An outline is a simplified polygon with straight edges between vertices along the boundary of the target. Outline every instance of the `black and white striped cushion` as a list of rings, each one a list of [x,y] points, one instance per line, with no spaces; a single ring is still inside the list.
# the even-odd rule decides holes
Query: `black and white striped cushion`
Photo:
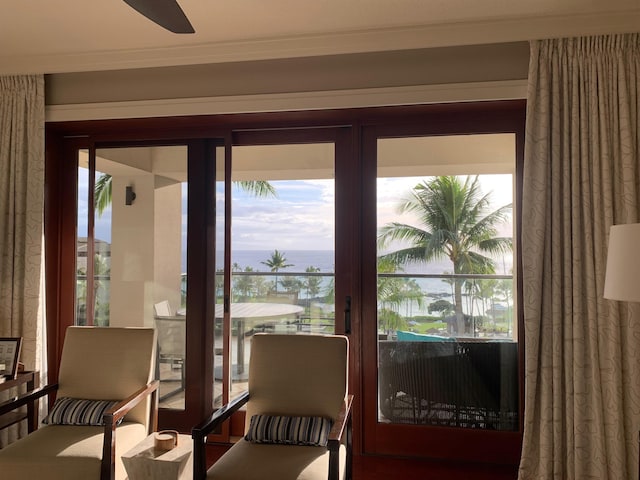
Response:
[[[118,403],[118,401],[78,399],[63,397],[56,400],[49,414],[42,422],[46,424],[59,425],[81,425],[100,426],[104,425],[103,414]]]
[[[296,417],[261,415],[255,415],[251,417],[249,429],[244,438],[248,441],[256,443],[266,443],[300,445],[317,446],[326,446],[332,423],[330,419],[319,417]]]

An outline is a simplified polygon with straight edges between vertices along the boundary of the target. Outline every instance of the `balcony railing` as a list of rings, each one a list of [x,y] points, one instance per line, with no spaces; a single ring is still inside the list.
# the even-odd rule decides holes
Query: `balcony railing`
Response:
[[[379,421],[502,430],[516,430],[519,424],[517,346],[515,341],[513,279],[511,275],[476,275],[381,273],[377,277],[378,297],[378,367]],[[278,320],[279,331],[329,333],[335,331],[334,278],[333,273],[311,272],[232,272],[232,303],[253,302],[293,303],[303,309],[299,315]],[[108,275],[99,275],[94,283],[97,319],[108,314],[110,284]],[[253,332],[277,330],[277,326],[265,321],[255,323],[240,333],[237,321],[232,324],[232,335],[249,337]],[[77,275],[77,302],[78,320],[82,321],[86,290],[86,277]],[[455,285],[457,281],[460,287],[465,332],[456,332]],[[399,332],[428,337],[430,341],[407,341]],[[222,291],[216,291],[216,303],[222,303]],[[182,284],[184,308],[187,282]],[[217,285],[222,285],[222,274],[216,276]]]
[[[380,273],[378,277],[378,327],[381,334],[391,338],[397,330],[403,330],[436,335],[493,339],[510,339],[514,337],[514,310],[513,277],[509,275],[479,275]],[[307,323],[327,325],[335,320],[334,297],[334,277],[333,273],[311,272],[232,272],[232,302],[248,302],[271,301],[283,303],[294,303],[304,308],[300,318]],[[108,275],[95,276],[96,317],[100,324],[108,324],[108,311],[110,283]],[[466,329],[463,333],[455,332],[455,281],[461,284],[462,310]],[[82,320],[86,299],[86,276],[77,275],[77,303],[78,320]],[[216,303],[222,303],[222,291],[216,290]],[[183,287],[182,307],[186,306],[186,283]],[[222,275],[218,274],[216,285],[222,285]]]

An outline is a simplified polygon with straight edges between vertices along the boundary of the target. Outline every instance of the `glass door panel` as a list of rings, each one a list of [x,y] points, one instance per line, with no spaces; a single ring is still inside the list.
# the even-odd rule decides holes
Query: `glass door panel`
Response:
[[[216,162],[215,175],[215,243],[213,250],[217,252],[215,256],[216,267],[215,278],[215,316],[213,320],[214,326],[214,355],[213,408],[219,408],[229,400],[227,392],[228,379],[223,376],[225,364],[224,358],[225,346],[228,353],[229,344],[224,335],[224,322],[223,311],[225,292],[225,277],[224,273],[225,249],[226,210],[225,173],[225,146],[217,146],[215,156]]]
[[[129,327],[155,326],[158,337],[157,377],[160,381],[160,407],[181,410],[185,408],[186,310],[186,270],[187,146],[182,146],[104,148],[96,150],[94,159],[84,162],[81,151],[79,177],[77,308],[76,324]]]
[[[287,334],[335,332],[335,293],[334,289],[335,239],[334,143],[307,143],[275,145],[235,145],[232,150],[232,199],[230,324],[230,378],[231,398],[246,388],[251,339],[258,332]]]
[[[77,202],[78,208],[76,230],[76,281],[75,304],[75,325],[87,325],[87,301],[93,299],[87,295],[89,287],[88,272],[87,272],[89,264],[88,259],[92,257],[93,241],[89,239],[89,213],[92,208],[92,203],[89,196],[91,187],[89,180],[91,171],[89,167],[89,151],[83,149],[78,152],[77,193]]]
[[[508,134],[378,139],[378,288],[379,422],[513,431],[518,429],[518,360],[514,310],[512,205],[515,162],[515,136]]]
[[[110,177],[99,169],[103,167],[92,154],[91,150],[80,150],[78,161],[78,203],[76,253],[76,325],[85,325],[108,326],[110,322],[110,282],[111,254],[109,241],[111,225],[111,200]]]
[[[488,445],[501,445],[519,440],[519,360],[515,286],[515,224],[513,213],[516,160],[516,133],[506,133],[421,135],[415,132],[403,137],[400,128],[391,128],[392,136],[371,129],[365,138],[365,150],[376,163],[375,190],[369,189],[366,197],[375,201],[375,249],[368,252],[366,294],[377,306],[367,311],[376,318],[375,324],[365,324],[366,338],[375,339],[376,348],[365,347],[365,364],[377,367],[365,369],[365,437],[365,450],[369,453],[415,455],[481,461],[498,461],[499,455],[471,447],[486,440]],[[372,221],[367,231],[373,234]]]

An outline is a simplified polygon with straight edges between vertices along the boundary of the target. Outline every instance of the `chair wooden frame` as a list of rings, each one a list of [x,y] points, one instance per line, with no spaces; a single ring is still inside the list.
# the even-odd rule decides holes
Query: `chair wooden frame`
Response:
[[[158,390],[159,382],[155,379],[104,413],[104,426],[103,449],[100,478],[102,480],[113,480],[115,476],[115,454],[116,428],[120,420],[133,408],[149,396],[151,397],[149,429],[148,434],[157,430],[158,396]],[[38,401],[41,397],[55,393],[58,387],[58,383],[47,385],[15,397],[4,402],[0,403],[0,416],[25,405],[33,404]]]
[[[345,399],[338,415],[329,434],[327,446],[329,453],[329,469],[328,480],[339,480],[339,453],[340,445],[344,440],[346,448],[345,471],[344,480],[350,480],[352,476],[352,409],[353,395],[348,394]],[[233,400],[213,413],[208,419],[192,429],[192,437],[194,441],[194,480],[204,480],[207,474],[206,455],[205,449],[207,435],[216,429],[234,413],[249,401],[249,392],[245,391]]]

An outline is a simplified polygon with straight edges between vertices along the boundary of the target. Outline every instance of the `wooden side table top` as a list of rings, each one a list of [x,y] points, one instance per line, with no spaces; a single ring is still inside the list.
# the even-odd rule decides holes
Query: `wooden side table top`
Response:
[[[193,468],[192,449],[193,441],[190,435],[179,434],[178,439],[178,446],[168,451],[154,449],[154,434],[151,434],[144,440],[121,457],[130,480],[191,480],[193,476]]]

